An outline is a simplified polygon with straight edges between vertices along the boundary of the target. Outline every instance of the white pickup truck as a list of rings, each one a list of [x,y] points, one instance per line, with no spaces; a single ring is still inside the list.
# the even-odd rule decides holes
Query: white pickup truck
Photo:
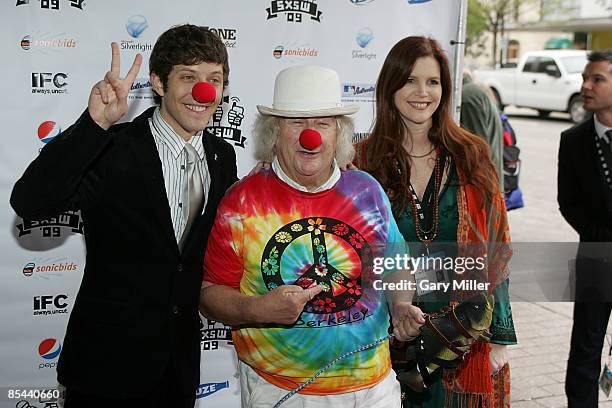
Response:
[[[585,114],[580,96],[580,90],[582,82],[581,74],[587,62],[587,51],[577,50],[547,50],[543,51],[528,52],[524,55],[516,68],[505,68],[493,70],[478,70],[474,71],[475,80],[490,86],[497,100],[498,106],[502,109],[507,105],[537,109],[541,116],[546,116],[552,111],[568,112],[573,122],[583,121]]]

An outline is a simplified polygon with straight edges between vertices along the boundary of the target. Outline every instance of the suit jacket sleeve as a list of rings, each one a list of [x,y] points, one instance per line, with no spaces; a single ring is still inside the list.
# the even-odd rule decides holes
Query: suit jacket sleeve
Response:
[[[94,196],[99,175],[88,175],[88,170],[112,140],[110,132],[104,130],[95,123],[86,110],[75,123],[47,144],[42,150],[39,155],[28,167],[13,188],[10,200],[11,205],[17,214],[22,217],[35,220],[47,218],[66,210],[80,210],[86,199]]]
[[[593,214],[584,205],[590,198],[588,193],[581,187],[585,183],[581,179],[582,172],[575,165],[575,160],[572,160],[581,150],[574,146],[575,134],[564,132],[561,137],[558,160],[558,202],[560,211],[568,223],[578,232],[581,237],[591,241],[608,241],[612,233],[605,220],[600,218],[597,214]]]

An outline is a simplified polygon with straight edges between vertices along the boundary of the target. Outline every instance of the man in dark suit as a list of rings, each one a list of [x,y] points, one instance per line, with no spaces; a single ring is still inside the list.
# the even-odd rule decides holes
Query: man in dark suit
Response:
[[[14,187],[10,202],[18,215],[30,219],[45,219],[67,209],[80,210],[85,224],[86,264],[81,286],[70,318],[58,367],[58,381],[66,387],[65,407],[193,407],[199,379],[199,327],[198,304],[202,275],[203,253],[219,201],[228,187],[237,179],[235,152],[229,144],[206,131],[205,127],[218,105],[229,74],[227,51],[219,38],[203,27],[181,25],[170,29],[158,37],[149,61],[151,82],[160,106],[149,109],[131,122],[114,125],[127,111],[128,92],[139,70],[142,58],[138,55],[124,80],[120,79],[119,48],[113,42],[111,70],[92,88],[87,109],[74,125],[48,143]],[[191,90],[196,82],[208,82],[216,88],[216,100],[203,103],[194,100]]]
[[[611,145],[612,129],[612,50],[591,52],[583,74],[583,83],[581,91],[585,109],[594,113],[593,117],[562,133],[559,153],[558,172],[558,201],[562,215],[580,235],[580,243],[576,263],[576,280],[573,330],[565,386],[569,407],[598,407],[598,387],[597,382],[601,368],[601,352],[612,305],[612,153]]]

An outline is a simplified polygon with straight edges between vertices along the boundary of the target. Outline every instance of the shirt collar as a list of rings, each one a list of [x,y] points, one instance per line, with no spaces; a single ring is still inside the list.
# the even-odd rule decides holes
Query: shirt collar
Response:
[[[611,142],[606,134],[606,131],[611,130],[612,128],[607,126],[603,124],[597,119],[597,115],[595,113],[594,118],[594,123],[596,132],[599,138],[604,140],[609,143]]]
[[[332,174],[328,180],[318,187],[312,191],[309,191],[306,187],[301,185],[290,178],[283,170],[279,162],[277,157],[275,155],[272,165],[272,169],[277,176],[284,182],[290,186],[300,191],[314,193],[324,191],[330,189],[337,183],[340,178],[341,174],[339,167],[335,159],[333,163],[333,170]]]
[[[186,143],[190,143],[194,147],[200,158],[202,161],[204,158],[204,149],[202,140],[204,131],[198,132],[187,142],[175,132],[172,128],[163,118],[158,107],[155,110],[150,120],[150,125],[151,131],[155,139],[167,146],[176,160],[182,152]]]

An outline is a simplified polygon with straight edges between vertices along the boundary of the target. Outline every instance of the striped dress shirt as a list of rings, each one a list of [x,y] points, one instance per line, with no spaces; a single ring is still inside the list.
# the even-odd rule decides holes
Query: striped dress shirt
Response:
[[[198,132],[187,142],[174,131],[162,117],[158,107],[149,121],[149,122],[162,166],[165,188],[170,209],[170,213],[176,240],[179,241],[185,228],[187,220],[187,211],[183,211],[183,206],[188,204],[188,197],[183,197],[185,178],[185,170],[187,163],[187,154],[184,148],[186,143],[190,143],[195,149],[201,161],[199,168],[204,185],[204,193],[202,211],[205,209],[210,185],[210,175],[208,170],[206,158],[202,141],[203,131]]]

